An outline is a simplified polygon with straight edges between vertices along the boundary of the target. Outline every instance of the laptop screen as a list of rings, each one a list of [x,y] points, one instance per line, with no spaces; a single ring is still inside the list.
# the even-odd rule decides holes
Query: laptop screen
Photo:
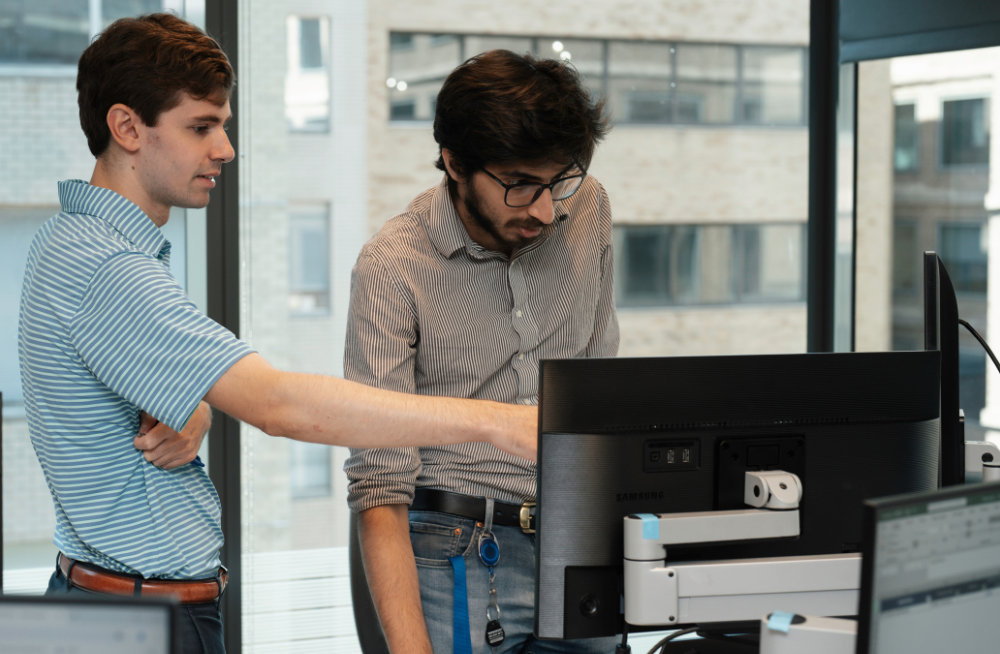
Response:
[[[992,651],[996,648],[995,622],[1000,613],[1000,484],[978,484],[905,497],[889,498],[866,503],[866,536],[858,648],[859,654],[907,654],[918,651],[933,652],[951,651],[960,642],[963,651]]]
[[[173,654],[174,606],[167,602],[119,600],[73,600],[57,597],[30,597],[4,596],[0,599],[0,651],[39,654],[73,653],[78,654]]]

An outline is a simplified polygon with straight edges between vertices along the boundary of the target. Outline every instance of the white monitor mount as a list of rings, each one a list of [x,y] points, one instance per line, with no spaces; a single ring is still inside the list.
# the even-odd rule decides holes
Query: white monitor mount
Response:
[[[758,620],[763,612],[786,610],[823,616],[844,616],[857,614],[861,555],[843,554],[696,562],[667,562],[667,546],[793,537],[800,535],[799,506],[803,488],[798,476],[782,471],[746,472],[744,501],[754,509],[708,512],[629,515],[624,520],[624,570],[625,620],[629,625],[662,626],[730,621]]]

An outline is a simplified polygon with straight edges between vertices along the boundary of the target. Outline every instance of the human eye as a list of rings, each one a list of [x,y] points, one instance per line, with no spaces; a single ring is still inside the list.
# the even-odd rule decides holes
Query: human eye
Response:
[[[208,125],[194,125],[192,128],[195,133],[199,135],[202,135],[208,132]]]

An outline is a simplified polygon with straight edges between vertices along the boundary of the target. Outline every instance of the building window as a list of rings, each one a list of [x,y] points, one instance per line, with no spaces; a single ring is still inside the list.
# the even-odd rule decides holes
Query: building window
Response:
[[[942,108],[941,143],[941,161],[944,166],[986,166],[989,162],[990,119],[990,100],[986,98],[945,101]]]
[[[325,206],[293,208],[289,216],[289,309],[293,315],[327,315],[330,309],[329,252],[329,215]]]
[[[389,100],[391,120],[432,120],[433,101],[445,77],[466,58],[492,49],[501,48],[571,62],[593,94],[607,96],[612,119],[618,123],[801,126],[805,125],[805,48],[794,46],[752,46],[732,44],[701,44],[678,42],[632,41],[546,37],[484,36],[394,33],[390,33]],[[407,102],[412,103],[414,112],[395,109]]]
[[[938,233],[938,253],[942,260],[957,293],[979,294],[985,296],[987,289],[988,246],[987,227],[986,223],[940,223]]]
[[[653,307],[753,303],[804,302],[804,228],[801,223],[790,224],[737,225],[615,225],[614,232],[616,255],[616,298],[619,307]]]
[[[802,125],[804,121],[805,93],[805,50],[798,47],[742,47],[741,51],[742,57],[742,79],[740,107],[742,114],[739,122],[745,124],[768,125]]]
[[[332,474],[331,455],[332,449],[326,445],[296,441],[289,441],[289,475],[292,499],[297,499],[321,497],[329,497],[332,493]]]
[[[918,225],[916,220],[908,219],[895,219],[893,230],[893,292],[901,294],[911,294],[917,292],[920,287],[920,272],[922,264],[918,242]]]
[[[118,18],[163,11],[163,0],[62,0],[58,2],[0,2],[0,64],[33,64],[55,66],[75,66],[81,54],[95,36]]]
[[[285,115],[290,132],[328,132],[330,113],[329,23],[328,17],[311,17],[289,16],[287,20],[287,56],[288,66],[285,82]]]
[[[894,170],[901,172],[919,170],[919,126],[916,119],[916,104],[895,104],[894,141]]]

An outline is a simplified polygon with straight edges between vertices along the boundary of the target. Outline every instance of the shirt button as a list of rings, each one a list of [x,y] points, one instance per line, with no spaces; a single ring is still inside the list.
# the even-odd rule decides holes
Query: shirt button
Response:
[[[524,359],[524,355],[523,354],[519,354],[518,360],[522,360]]]
[[[524,403],[522,404],[528,405],[532,404],[530,399],[525,399],[521,401]]]
[[[517,310],[516,315],[518,318],[522,317],[522,313],[521,310]]]

